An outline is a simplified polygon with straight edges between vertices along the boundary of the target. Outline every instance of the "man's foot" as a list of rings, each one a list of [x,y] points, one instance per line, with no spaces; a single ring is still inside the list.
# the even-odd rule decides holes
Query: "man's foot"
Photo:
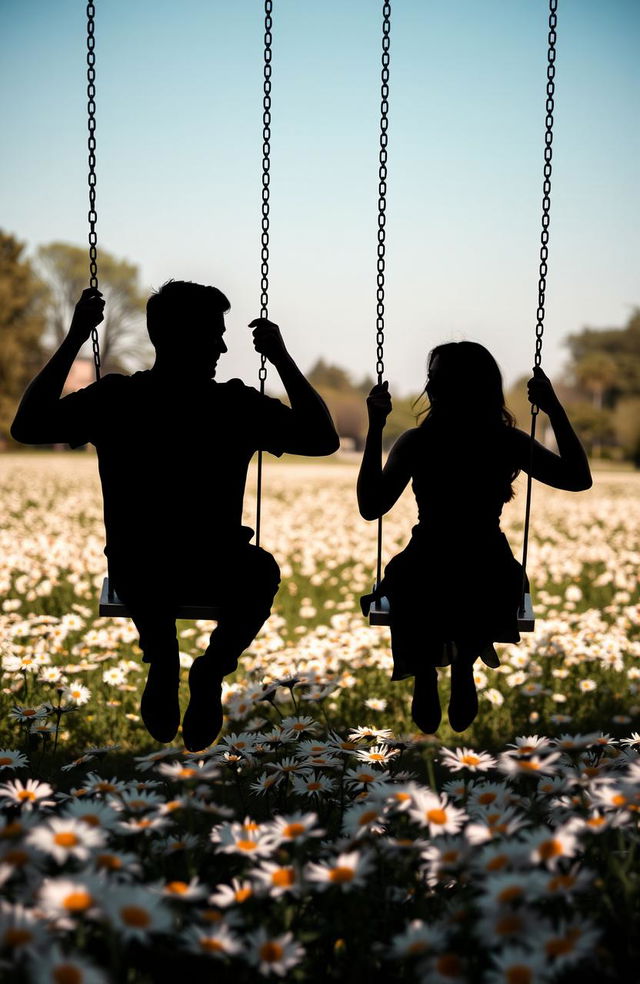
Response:
[[[155,660],[149,664],[148,676],[141,700],[141,716],[147,730],[155,740],[164,743],[169,743],[175,738],[180,721],[180,710],[178,697],[179,679],[179,660],[177,656],[166,661]]]
[[[182,735],[185,746],[189,751],[199,751],[208,747],[215,739],[222,728],[223,716],[221,696],[223,673],[214,661],[200,656],[195,660],[190,669],[189,674],[190,700],[182,722]]]
[[[437,730],[441,720],[441,710],[437,682],[438,684],[437,670],[433,667],[427,667],[415,675],[414,684],[414,691],[411,711],[413,720],[420,730],[427,734],[434,734]]]
[[[469,727],[477,715],[478,711],[478,701],[474,677],[473,661],[467,660],[459,660],[451,666],[451,696],[448,711],[449,721],[453,730],[460,733]]]

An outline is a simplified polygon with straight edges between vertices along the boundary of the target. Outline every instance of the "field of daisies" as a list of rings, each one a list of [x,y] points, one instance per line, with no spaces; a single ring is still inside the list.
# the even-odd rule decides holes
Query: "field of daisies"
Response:
[[[0,980],[73,984],[167,981],[178,972],[196,982],[314,981],[524,984],[637,981],[640,962],[640,898],[637,856],[640,807],[640,590],[640,474],[596,471],[594,489],[577,495],[536,487],[529,565],[537,622],[518,646],[500,646],[498,670],[475,664],[481,712],[471,729],[458,736],[447,726],[448,670],[439,671],[444,721],[436,737],[417,733],[410,717],[411,681],[391,685],[388,629],[368,626],[359,613],[358,597],[370,589],[375,557],[375,525],[360,521],[355,504],[355,464],[267,464],[262,541],[280,563],[283,579],[273,615],[224,688],[225,725],[218,742],[204,753],[187,754],[178,739],[168,748],[152,742],[140,722],[138,701],[145,678],[131,623],[97,616],[97,597],[104,572],[101,503],[93,455],[0,455]],[[206,646],[213,622],[179,623],[184,703],[188,666]],[[416,510],[407,493],[385,524],[385,555],[405,544]],[[523,487],[502,518],[516,556],[522,539]]]

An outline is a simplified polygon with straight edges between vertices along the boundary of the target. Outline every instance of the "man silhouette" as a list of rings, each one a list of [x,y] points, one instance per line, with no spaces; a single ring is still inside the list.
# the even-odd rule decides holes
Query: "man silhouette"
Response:
[[[189,672],[190,700],[183,721],[183,739],[188,750],[202,750],[214,740],[222,725],[221,684],[268,617],[279,582],[279,568],[270,553],[249,543],[254,531],[242,525],[242,507],[248,464],[259,447],[274,454],[331,455],[340,442],[327,407],[294,363],[276,325],[266,319],[252,320],[254,347],[275,366],[288,395],[290,407],[235,379],[220,384],[214,380],[218,358],[226,352],[224,316],[230,303],[219,289],[188,282],[169,281],[147,301],[147,329],[157,355],[152,369],[131,375],[109,374],[84,389],[60,398],[70,367],[94,327],[103,320],[104,299],[96,288],[86,289],[77,304],[67,337],[25,392],[11,430],[13,438],[25,444],[67,443],[74,448],[90,442],[96,446],[102,488],[110,580],[136,625],[149,672],[141,704],[141,716],[151,736],[164,743],[174,739],[181,718],[178,699],[179,656],[174,613],[183,601],[220,606],[220,617],[204,655],[195,660]]]

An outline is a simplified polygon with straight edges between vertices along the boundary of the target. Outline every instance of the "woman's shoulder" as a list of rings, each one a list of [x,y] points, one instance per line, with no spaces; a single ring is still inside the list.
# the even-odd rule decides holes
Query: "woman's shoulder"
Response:
[[[393,453],[410,453],[420,440],[421,435],[421,431],[420,427],[414,427],[403,432],[396,440],[392,447]]]

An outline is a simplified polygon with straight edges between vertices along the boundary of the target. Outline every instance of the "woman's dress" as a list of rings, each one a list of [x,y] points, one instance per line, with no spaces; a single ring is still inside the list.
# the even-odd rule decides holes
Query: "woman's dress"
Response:
[[[490,667],[500,666],[493,642],[515,643],[520,640],[517,618],[522,592],[522,566],[515,559],[500,525],[501,508],[511,496],[511,482],[516,468],[507,426],[488,432],[484,429],[443,429],[426,423],[409,433],[403,452],[410,456],[412,484],[418,507],[418,520],[407,547],[387,564],[377,595],[389,598],[391,639],[394,662],[392,681],[408,677],[424,666],[446,666],[462,657],[479,657]]]

